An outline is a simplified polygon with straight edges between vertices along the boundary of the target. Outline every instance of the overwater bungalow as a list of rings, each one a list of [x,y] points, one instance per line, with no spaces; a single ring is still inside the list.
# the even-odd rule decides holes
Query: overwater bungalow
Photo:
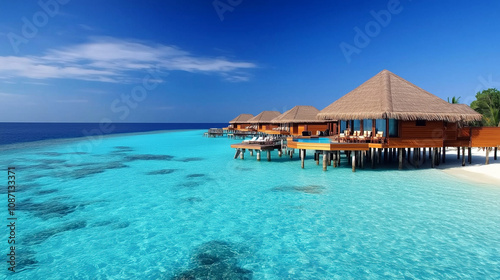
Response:
[[[297,106],[271,121],[279,125],[271,126],[268,122],[253,120],[254,123],[259,123],[259,131],[265,132],[289,123],[288,130],[293,137],[289,137],[286,144],[280,147],[272,146],[265,149],[278,149],[281,157],[283,148],[292,158],[295,150],[299,150],[303,168],[306,150],[312,150],[317,165],[323,155],[323,170],[326,170],[328,165],[338,166],[343,152],[354,171],[358,166],[363,168],[365,160],[370,161],[372,168],[382,160],[387,161],[398,160],[401,170],[406,159],[417,167],[426,161],[427,150],[432,167],[446,161],[446,147],[456,147],[458,156],[462,155],[462,165],[465,165],[465,152],[467,148],[469,164],[471,161],[471,148],[476,147],[486,149],[486,163],[488,163],[488,152],[494,150],[494,159],[497,160],[497,151],[500,146],[500,127],[474,127],[469,124],[482,120],[482,115],[463,104],[451,104],[396,75],[387,70],[383,70],[367,81],[317,113],[315,119],[329,130],[329,137],[311,139],[299,136],[301,131],[311,131],[311,125],[318,125],[309,119],[315,108],[303,109],[307,117],[295,117],[302,111],[304,106]],[[239,151],[243,148],[237,145],[230,145]],[[263,118],[264,112],[252,119]]]
[[[329,126],[325,120],[320,120],[316,118],[317,114],[320,113],[318,109],[312,106],[296,106],[291,109],[285,112],[272,120],[272,123],[280,125],[273,131],[269,131],[268,134],[284,134],[296,136],[305,135],[322,135],[328,134],[328,130]]]
[[[281,113],[277,111],[264,111],[249,120],[248,121],[248,122],[252,128],[258,131],[258,132],[273,131],[273,128],[277,128],[278,126],[277,124],[273,124],[271,121],[278,116],[282,114]]]
[[[255,117],[251,114],[241,114],[229,122],[230,124],[228,128],[229,130],[229,128],[232,130],[241,130],[245,129],[249,126],[252,125],[248,122],[251,118]]]

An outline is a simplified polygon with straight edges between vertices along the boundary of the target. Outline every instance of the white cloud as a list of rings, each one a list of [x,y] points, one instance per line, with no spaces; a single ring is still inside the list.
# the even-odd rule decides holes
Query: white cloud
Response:
[[[35,79],[44,79],[59,78],[106,82],[131,82],[132,71],[142,71],[152,69],[158,70],[179,71],[202,73],[213,73],[221,75],[228,81],[248,81],[248,76],[242,75],[240,71],[258,67],[254,63],[233,61],[223,57],[206,57],[194,55],[175,46],[162,45],[158,44],[150,45],[136,41],[128,41],[106,37],[94,38],[91,42],[59,49],[48,50],[43,56],[0,56],[0,79],[20,77]]]

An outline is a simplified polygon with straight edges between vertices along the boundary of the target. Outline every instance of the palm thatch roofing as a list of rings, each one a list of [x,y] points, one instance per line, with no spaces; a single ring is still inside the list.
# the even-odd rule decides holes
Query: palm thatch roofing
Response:
[[[252,114],[241,114],[229,122],[231,124],[248,123],[248,120],[254,117]]]
[[[282,123],[280,124],[287,123],[322,123],[326,120],[320,120],[316,119],[317,114],[320,113],[318,109],[312,106],[296,106],[291,109],[285,112],[272,120],[272,123]]]
[[[263,111],[263,112],[248,120],[247,123],[269,123],[275,118],[280,115],[281,115],[281,113],[277,111]]]
[[[344,120],[367,119],[384,119],[413,120],[446,121],[452,122],[481,120],[482,115],[478,113],[467,112],[424,90],[387,70],[384,70],[379,73],[355,89],[345,95],[321,111],[317,116],[318,119],[331,119]]]

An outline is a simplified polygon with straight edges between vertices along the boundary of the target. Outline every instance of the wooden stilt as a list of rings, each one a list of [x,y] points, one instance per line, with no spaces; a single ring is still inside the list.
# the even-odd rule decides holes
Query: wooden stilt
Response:
[[[253,157],[254,152],[251,148],[249,151],[251,157],[252,155]]]
[[[442,152],[442,163],[445,163],[446,161],[446,149],[443,145]]]
[[[484,164],[488,165],[489,163],[489,148],[488,147],[484,148],[486,149],[486,163]]]
[[[426,149],[424,146],[422,153],[422,159],[423,159],[422,163],[425,163],[426,161]]]
[[[290,153],[289,156],[290,154],[290,159],[294,158],[293,157],[293,150],[294,152],[293,148],[291,151],[290,149]]]
[[[327,152],[327,165],[329,166],[333,165],[331,163],[331,159],[332,157],[330,152]]]
[[[373,157],[375,156],[374,149],[371,149],[370,156],[371,160],[370,158],[371,166],[371,168],[374,169],[375,158]]]
[[[271,152],[269,149],[267,152],[267,161],[271,161]]]
[[[241,149],[240,158],[241,159],[243,160],[244,158],[245,149]]]
[[[399,164],[398,169],[401,170],[403,169],[403,152],[401,148],[398,149]]]
[[[379,165],[381,160],[382,154],[382,149],[381,148],[379,149],[378,150],[377,162]]]
[[[304,167],[304,165],[305,151],[306,150],[302,149],[300,151],[301,165],[302,170]]]
[[[257,150],[259,151],[256,151],[257,155],[256,154],[257,158],[257,161],[260,161],[261,159],[261,151]]]
[[[498,147],[495,147],[494,150],[494,160],[497,160],[497,153]]]
[[[432,148],[432,152],[430,153],[431,159],[431,167],[434,168],[435,168],[436,158],[436,148]]]
[[[437,157],[436,164],[438,167],[441,161],[441,148],[437,148],[436,159]]]
[[[278,156],[281,157],[282,157],[282,150],[280,150],[282,149],[278,150]]]
[[[465,147],[462,147],[462,166],[465,166]]]
[[[360,151],[360,158],[361,168],[364,169],[364,164],[366,151]]]
[[[352,172],[355,172],[356,170],[356,154],[354,151],[352,154]]]
[[[460,159],[460,147],[457,147],[457,159]]]
[[[316,164],[319,165],[320,155],[320,153],[318,152],[316,152],[316,159],[315,157],[316,161]]]
[[[387,162],[388,160],[388,149],[386,148],[384,148],[384,162]]]
[[[327,171],[327,156],[326,152],[323,152],[323,171]]]
[[[432,156],[432,150],[435,148],[429,148],[429,159],[432,159],[431,154]]]
[[[411,148],[408,148],[407,151],[407,157],[408,163],[411,163]]]
[[[469,164],[472,164],[471,149],[471,147],[468,147],[468,160]]]
[[[337,167],[340,166],[341,160],[341,156],[340,151],[335,152],[337,153],[337,158],[338,164],[337,162]]]

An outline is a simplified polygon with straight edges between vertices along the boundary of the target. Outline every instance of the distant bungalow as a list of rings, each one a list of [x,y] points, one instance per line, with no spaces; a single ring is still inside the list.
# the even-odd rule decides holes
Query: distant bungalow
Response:
[[[282,114],[281,113],[277,111],[264,111],[247,121],[252,125],[254,130],[261,132],[268,131],[272,131],[273,128],[277,128],[279,126],[277,125],[272,123],[272,120],[278,116]]]
[[[468,158],[471,163],[471,147],[494,148],[496,160],[497,149],[500,144],[500,127],[469,127],[469,123],[481,120],[483,116],[464,104],[451,104],[396,75],[387,70],[383,70],[369,80],[320,111],[311,106],[297,106],[278,116],[279,112],[273,112],[276,116],[270,121],[270,113],[264,112],[247,121],[258,125],[258,131],[268,134],[288,134],[294,138],[288,138],[286,146],[261,145],[268,153],[269,161],[271,149],[286,150],[291,157],[295,149],[299,149],[303,167],[306,150],[313,150],[315,159],[319,165],[319,157],[323,154],[323,169],[332,164],[336,166],[340,164],[341,150],[345,153],[354,171],[356,166],[363,167],[366,156],[372,165],[381,160],[382,152],[384,161],[399,159],[399,166],[401,170],[404,159],[415,163],[417,167],[425,161],[427,148],[428,149],[432,167],[445,159],[446,147],[457,147],[459,156],[462,148],[462,165],[465,165],[465,148],[468,148]],[[247,142],[244,147],[234,144],[230,146],[244,153],[244,149],[251,149]],[[315,135],[327,134],[329,138],[315,138]]]
[[[254,117],[252,114],[241,114],[229,122],[230,124],[229,128],[233,130],[239,130],[246,129],[251,124],[247,121]]]
[[[272,120],[272,123],[279,124],[277,131],[271,131],[270,134],[287,134],[291,135],[298,136],[305,134],[311,135],[322,135],[326,131],[328,127],[325,120],[318,120],[316,117],[319,112],[319,110],[312,106],[296,106],[277,117]]]

